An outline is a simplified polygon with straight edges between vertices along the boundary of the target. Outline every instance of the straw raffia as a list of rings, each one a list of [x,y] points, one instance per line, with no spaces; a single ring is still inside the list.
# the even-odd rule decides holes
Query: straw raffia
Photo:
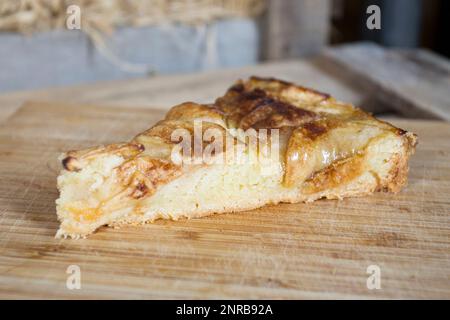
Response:
[[[265,0],[0,0],[0,31],[14,31],[26,33],[55,29],[64,27],[67,16],[66,10],[69,5],[78,5],[81,9],[81,17],[82,25],[99,30],[105,33],[110,33],[116,26],[135,26],[156,25],[168,23],[200,24],[227,17],[253,17],[259,15],[265,7]]]

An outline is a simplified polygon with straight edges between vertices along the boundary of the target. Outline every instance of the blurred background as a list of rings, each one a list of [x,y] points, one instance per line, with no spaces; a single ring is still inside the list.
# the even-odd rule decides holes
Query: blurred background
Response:
[[[94,81],[193,72],[255,64],[263,61],[296,58],[317,53],[327,45],[369,40],[385,46],[406,48],[425,47],[445,56],[450,56],[448,31],[450,22],[450,2],[442,0],[213,0],[0,0],[0,92],[74,84]],[[382,29],[370,30],[366,27],[367,7],[372,4],[377,4],[381,8]],[[69,14],[66,9],[73,4],[80,6],[81,29],[68,30],[66,24]]]

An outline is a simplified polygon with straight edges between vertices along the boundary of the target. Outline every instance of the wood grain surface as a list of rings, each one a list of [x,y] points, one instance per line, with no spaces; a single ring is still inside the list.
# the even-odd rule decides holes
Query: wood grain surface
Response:
[[[376,113],[385,112],[400,112],[409,117],[424,118],[436,118],[449,121],[450,117],[450,97],[447,93],[450,83],[450,61],[423,49],[405,50],[383,48],[374,44],[357,43],[325,49],[323,54],[300,59],[281,61],[272,61],[252,66],[218,70],[201,73],[178,75],[158,75],[154,77],[100,82],[67,87],[52,88],[30,91],[13,92],[0,95],[0,124],[10,116],[26,101],[55,101],[98,105],[103,106],[118,106],[144,108],[154,105],[167,109],[174,105],[185,101],[208,102],[214,101],[217,96],[221,96],[230,85],[239,78],[245,78],[252,75],[276,77],[328,93],[338,99],[362,107],[367,111]],[[312,3],[310,9],[315,10],[317,5],[326,6],[326,0],[316,4]],[[306,38],[299,41],[310,41]]]
[[[297,298],[450,298],[450,125],[442,122],[405,120],[394,123],[419,134],[420,142],[416,155],[411,159],[410,184],[399,194],[377,194],[370,197],[347,199],[340,201],[320,201],[310,204],[284,204],[242,213],[217,215],[205,218],[179,221],[160,221],[140,227],[103,228],[86,240],[55,240],[54,235],[58,226],[55,213],[56,179],[59,169],[56,158],[61,151],[109,142],[127,140],[162,117],[163,111],[156,109],[109,108],[29,102],[0,127],[0,274],[0,298],[9,298]],[[81,290],[70,290],[66,288],[67,267],[77,264],[81,270]],[[366,285],[368,265],[378,265],[381,270],[381,290],[368,290]]]
[[[426,50],[390,50],[372,43],[355,43],[327,49],[323,52],[324,64],[333,65],[342,72],[355,79],[365,88],[365,92],[374,92],[374,96],[377,103],[381,102],[388,105],[395,110],[408,117],[440,119],[450,121],[450,97],[449,93],[450,83],[450,60]]]
[[[87,104],[94,104],[102,106],[117,106],[143,108],[156,105],[167,109],[173,105],[187,101],[192,101],[210,103],[220,96],[239,78],[246,78],[252,75],[276,77],[321,90],[330,94],[343,101],[366,106],[366,96],[358,85],[358,81],[342,76],[341,70],[335,70],[323,65],[322,60],[313,58],[271,62],[258,65],[205,72],[201,73],[178,75],[159,75],[154,77],[111,81],[106,81],[67,87],[51,88],[39,90],[14,92],[0,95],[0,123],[5,120],[19,108],[26,101],[53,101]]]

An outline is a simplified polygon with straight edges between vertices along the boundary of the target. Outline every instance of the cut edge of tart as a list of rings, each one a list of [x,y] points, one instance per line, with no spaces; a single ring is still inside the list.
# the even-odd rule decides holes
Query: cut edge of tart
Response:
[[[332,199],[365,195],[378,191],[398,192],[407,182],[408,160],[417,143],[417,136],[379,120],[352,105],[340,102],[326,94],[276,79],[252,77],[246,81],[239,80],[226,93],[212,104],[205,105],[188,102],[173,107],[159,123],[127,142],[64,153],[60,158],[63,167],[57,181],[60,197],[56,201],[58,218],[61,224],[56,236],[77,238],[87,236],[103,225],[114,226],[152,222],[157,219],[172,219],[201,217],[216,213],[243,211],[258,208],[268,204],[308,202],[323,198]]]

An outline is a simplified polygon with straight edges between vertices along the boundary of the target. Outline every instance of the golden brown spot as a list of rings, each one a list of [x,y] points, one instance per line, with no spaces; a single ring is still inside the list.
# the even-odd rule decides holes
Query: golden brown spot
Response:
[[[147,194],[149,190],[145,183],[141,181],[140,182],[139,181],[130,195],[130,197],[131,197],[135,199],[139,199],[143,197]]]
[[[154,194],[158,186],[165,184],[182,174],[181,173],[181,167],[174,164],[166,160],[153,158],[145,156],[141,156],[126,162],[117,168],[117,175],[121,181],[122,185],[130,188],[130,196],[137,199]]]
[[[337,161],[324,169],[313,174],[312,177],[305,181],[303,191],[306,194],[310,194],[319,192],[347,184],[361,174],[363,170],[364,159],[363,155],[358,154],[349,158]]]
[[[313,140],[320,136],[324,134],[328,131],[328,127],[326,125],[316,122],[309,122],[302,125],[305,136],[306,136],[312,140]]]
[[[67,152],[67,156],[62,160],[62,164],[65,169],[71,171],[78,171],[82,169],[88,164],[91,160],[103,155],[117,155],[127,159],[134,157],[139,154],[143,152],[145,148],[142,144],[133,142],[131,143],[111,144],[111,145],[96,147],[91,148],[77,151],[71,151]]]
[[[229,88],[229,91],[234,91],[239,93],[244,91],[244,89],[245,89],[243,84],[242,83],[238,83]]]
[[[287,102],[270,95],[265,91],[259,88],[255,88],[247,91],[233,90],[228,92],[224,97],[217,99],[216,103],[218,107],[226,116],[231,124],[236,126],[245,130],[251,127],[259,129],[262,128],[278,128],[284,126],[297,126],[307,121],[317,118],[317,113],[297,107]]]
[[[145,151],[145,146],[143,144],[139,143],[135,143],[136,146],[139,152],[141,152]]]
[[[71,156],[67,156],[62,160],[62,164],[65,169],[69,171],[79,171],[82,169],[77,166],[77,159]]]

